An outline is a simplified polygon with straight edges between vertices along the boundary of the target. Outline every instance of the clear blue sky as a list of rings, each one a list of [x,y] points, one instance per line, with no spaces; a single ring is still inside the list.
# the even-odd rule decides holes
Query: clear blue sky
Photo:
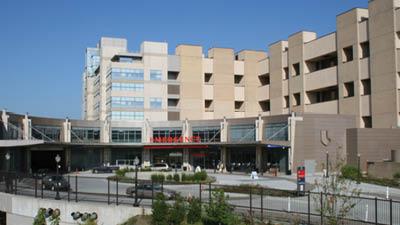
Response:
[[[260,0],[256,1],[208,0],[195,1],[175,0],[144,1],[122,0],[109,1],[103,0],[71,0],[67,1],[43,0],[0,0],[0,108],[6,108],[10,111],[40,116],[81,118],[82,74],[85,60],[84,55],[86,47],[95,46],[101,36],[121,37],[128,39],[129,50],[137,51],[142,41],[168,41],[170,54],[174,52],[175,46],[182,43],[202,45],[205,52],[209,47],[230,47],[236,50],[247,49],[267,50],[268,45],[278,40],[285,39],[291,34],[301,30],[315,31],[320,36],[335,30],[336,24],[336,15],[355,7],[367,7],[367,0]]]

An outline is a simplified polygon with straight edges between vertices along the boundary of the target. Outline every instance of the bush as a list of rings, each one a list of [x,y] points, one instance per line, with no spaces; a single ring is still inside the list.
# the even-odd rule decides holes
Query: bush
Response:
[[[161,193],[158,193],[155,199],[154,203],[152,207],[152,225],[169,225],[168,222],[165,217],[168,215],[169,211],[169,206],[166,202],[165,196]]]
[[[356,167],[348,165],[346,165],[341,168],[341,173],[342,177],[346,178],[347,179],[355,180],[358,179],[359,174],[359,170]]]
[[[173,176],[170,174],[169,173],[166,177],[167,182],[168,181],[172,181],[173,180]]]
[[[145,172],[147,172],[152,171],[151,167],[144,167],[140,169],[140,171]]]
[[[201,221],[201,203],[199,199],[198,198],[194,198],[189,200],[188,210],[187,217],[187,222],[190,224],[194,224],[200,221]]]
[[[152,174],[151,177],[151,179],[153,182],[160,183],[165,181],[165,175],[161,173],[157,174],[156,172],[156,174]]]
[[[175,173],[173,177],[173,179],[175,182],[179,182],[180,181],[180,177],[179,174]]]
[[[233,207],[228,204],[227,199],[223,191],[219,191],[217,190],[213,192],[210,204],[205,206],[205,210],[206,214],[202,220],[203,220],[204,225],[235,225],[240,223],[240,219],[235,215],[233,211]]]
[[[193,176],[193,180],[196,181],[204,181],[206,180],[208,176],[206,172],[207,171],[202,171],[200,172],[196,172]]]
[[[186,209],[185,207],[183,198],[181,196],[177,195],[175,199],[175,202],[172,206],[169,211],[169,215],[168,220],[169,218],[169,224],[174,225],[179,225],[184,221],[186,213]]]
[[[45,218],[46,209],[42,208],[40,208],[37,213],[37,214],[34,219],[33,225],[41,225],[46,224],[46,216]]]
[[[122,168],[124,169],[119,169],[115,171],[116,175],[119,177],[124,177],[127,172],[129,172],[129,169],[127,168]]]
[[[400,172],[396,172],[393,176],[394,179],[400,179]]]

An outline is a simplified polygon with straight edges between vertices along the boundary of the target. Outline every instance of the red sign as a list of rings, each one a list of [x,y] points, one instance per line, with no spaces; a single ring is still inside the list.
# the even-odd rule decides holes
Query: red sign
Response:
[[[153,137],[150,138],[150,142],[155,143],[192,143],[197,143],[201,142],[201,140],[200,136],[196,136],[184,137],[180,136],[182,137],[157,137],[153,138]]]
[[[303,168],[302,170],[298,170],[297,173],[298,180],[299,179],[304,179],[305,177],[305,171]]]

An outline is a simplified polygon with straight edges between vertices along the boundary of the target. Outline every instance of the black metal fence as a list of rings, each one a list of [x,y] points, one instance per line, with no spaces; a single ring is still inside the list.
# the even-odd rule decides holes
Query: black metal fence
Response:
[[[283,219],[290,221],[296,220],[303,224],[326,224],[332,212],[328,215],[320,208],[325,204],[330,204],[332,199],[336,199],[336,204],[341,205],[340,197],[324,193],[306,192],[301,196],[292,191],[278,190],[256,187],[219,185],[210,183],[202,184],[177,184],[169,182],[154,182],[147,180],[138,180],[139,189],[135,189],[134,179],[111,179],[78,175],[65,175],[63,182],[53,180],[49,182],[49,176],[44,177],[39,175],[0,172],[0,191],[20,195],[31,196],[37,198],[50,198],[76,202],[100,202],[110,205],[138,205],[144,207],[151,207],[157,193],[162,193],[167,196],[168,202],[173,203],[176,192],[186,199],[193,198],[199,198],[203,205],[210,204],[214,190],[223,190],[228,196],[228,202],[237,212],[256,217],[262,220]],[[346,199],[355,205],[345,217],[341,219],[344,224],[400,224],[400,201],[388,199],[365,197],[353,197]],[[136,199],[134,190],[138,191]]]

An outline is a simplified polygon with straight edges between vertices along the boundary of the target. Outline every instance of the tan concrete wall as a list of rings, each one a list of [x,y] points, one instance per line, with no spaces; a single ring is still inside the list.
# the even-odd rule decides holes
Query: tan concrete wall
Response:
[[[373,127],[382,128],[389,128],[398,125],[398,107],[399,103],[397,99],[396,75],[396,64],[395,27],[395,23],[399,20],[395,20],[395,4],[399,4],[399,0],[387,0],[385,1],[371,1],[369,4],[369,13],[370,17],[369,24],[369,33],[371,52],[370,60],[371,59],[370,69],[371,73],[371,100],[372,106],[371,110],[373,118],[372,121]]]
[[[257,88],[260,83],[258,77],[257,64],[260,60],[265,58],[267,56],[265,52],[245,50],[238,53],[238,59],[244,61],[244,80],[245,114],[246,117],[253,116],[257,116],[261,112],[261,108],[256,97],[257,95]]]
[[[202,46],[180,45],[176,48],[176,53],[180,58],[180,68],[179,81],[181,82],[180,89],[180,97],[181,95],[180,104],[180,118],[183,119],[187,118],[190,119],[202,119],[204,110],[203,89],[203,82],[204,78],[203,69]]]
[[[279,41],[269,46],[269,62],[270,84],[270,97],[271,115],[278,115],[283,113],[283,83],[283,73],[284,61],[287,61],[287,59],[283,57],[283,51],[289,44],[285,41]]]
[[[214,98],[213,102],[214,106],[214,118],[222,118],[225,116],[229,118],[234,117],[234,103],[235,99],[234,84],[234,53],[233,49],[221,48],[213,48],[208,51],[208,57],[213,59],[213,69],[214,91]]]
[[[393,179],[393,175],[397,172],[400,173],[400,163],[396,162],[376,162],[372,164],[370,164],[368,165],[368,169],[367,171],[368,175],[373,177],[384,178]]]

